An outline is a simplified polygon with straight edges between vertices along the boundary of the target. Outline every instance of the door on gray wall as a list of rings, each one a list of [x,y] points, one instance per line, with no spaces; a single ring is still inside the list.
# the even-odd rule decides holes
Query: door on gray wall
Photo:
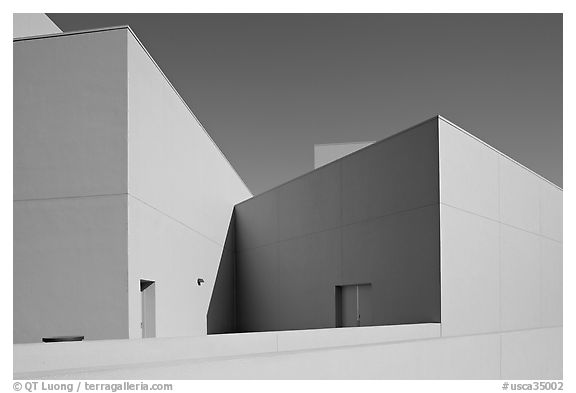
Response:
[[[140,285],[142,309],[142,318],[141,325],[143,338],[150,338],[156,336],[155,325],[156,318],[155,317],[155,282],[148,280],[140,280]]]
[[[372,311],[371,284],[354,284],[348,285],[336,286],[336,327],[347,327],[372,326]]]

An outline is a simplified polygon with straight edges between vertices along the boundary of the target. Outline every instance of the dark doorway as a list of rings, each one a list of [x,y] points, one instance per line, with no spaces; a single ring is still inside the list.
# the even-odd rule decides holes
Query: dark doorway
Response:
[[[147,338],[156,337],[155,322],[156,322],[155,313],[155,282],[153,281],[140,279],[141,300],[142,306],[142,318],[141,325],[143,338]]]
[[[371,284],[365,283],[363,284],[357,284],[336,286],[336,327],[347,327],[372,326],[372,311]]]

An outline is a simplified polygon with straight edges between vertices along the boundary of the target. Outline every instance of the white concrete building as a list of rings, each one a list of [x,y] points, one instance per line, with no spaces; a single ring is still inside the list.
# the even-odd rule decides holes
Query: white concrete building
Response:
[[[234,206],[253,196],[129,28],[114,28],[14,39],[14,378],[145,379],[243,378],[416,379],[562,379],[562,190],[442,117],[434,117],[410,129],[345,156],[279,188],[295,186],[288,192],[303,208],[284,209],[292,213],[291,230],[328,233],[340,228],[322,226],[333,217],[323,214],[327,205],[340,215],[352,217],[355,226],[357,216],[366,214],[366,245],[383,240],[372,227],[389,219],[399,223],[414,210],[429,209],[436,225],[439,275],[439,321],[394,325],[207,335],[206,317],[221,258],[230,251],[225,245]],[[313,176],[333,170],[347,171],[355,193],[326,203],[340,176],[316,182]],[[42,344],[42,337],[82,334],[86,341],[72,344]],[[266,217],[278,210],[278,200],[267,194],[253,217]],[[404,235],[402,248],[391,257],[403,261],[405,251],[418,258],[419,243]],[[316,241],[294,246],[294,253],[308,253],[320,259]],[[421,157],[422,150],[431,163],[405,168],[411,157]],[[379,211],[382,196],[390,196],[396,211]],[[362,258],[380,260],[382,248],[367,248]],[[360,164],[375,169],[359,176],[350,170]],[[271,237],[260,220],[249,229]],[[382,151],[397,152],[401,142],[406,154],[381,155]],[[372,206],[372,210],[350,210],[345,203],[355,206]],[[297,215],[305,211],[307,221]]]
[[[206,333],[206,313],[234,204],[250,197],[251,193],[129,28],[122,27],[100,30],[16,39],[14,45],[14,343],[38,342],[44,337],[81,334],[87,339],[142,338],[140,280],[155,281],[155,337],[202,335]],[[196,285],[199,278],[204,280],[203,286]]]
[[[61,33],[62,31],[59,27],[54,24],[54,22],[44,14],[38,13],[17,13],[13,15],[13,38],[18,38],[41,35]]]

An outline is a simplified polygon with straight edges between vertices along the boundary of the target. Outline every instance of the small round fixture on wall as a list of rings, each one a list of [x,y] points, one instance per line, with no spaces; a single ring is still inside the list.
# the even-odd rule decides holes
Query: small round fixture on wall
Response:
[[[200,278],[198,278],[197,281],[198,286],[199,286],[203,285],[201,284],[204,283],[204,279]]]

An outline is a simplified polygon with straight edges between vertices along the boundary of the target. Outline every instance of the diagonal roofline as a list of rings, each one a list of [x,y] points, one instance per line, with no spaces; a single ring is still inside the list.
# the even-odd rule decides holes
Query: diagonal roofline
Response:
[[[110,27],[80,30],[49,34],[15,38],[13,40],[14,43],[19,42],[35,40],[57,38],[61,37],[79,35],[103,32],[119,30],[127,30],[134,38],[161,74],[162,76],[186,108],[196,121],[200,127],[236,175],[249,193],[254,196],[254,194],[251,189],[247,186],[244,180],[237,171],[215,142],[204,126],[199,120],[186,102],[162,70],[143,44],[131,28],[127,25],[119,25]]]
[[[244,201],[238,203],[236,206],[248,201],[249,200],[256,197],[267,193],[283,186],[301,178],[308,175],[313,172],[318,171],[341,162],[341,160],[360,153],[364,151],[375,147],[382,143],[412,130],[413,129],[433,120],[438,120],[440,116],[436,115],[427,119],[382,139],[378,140],[371,144],[346,155],[319,167],[306,172],[296,177],[284,182],[250,198]]]
[[[386,137],[336,160],[330,162],[318,168],[313,169],[271,188],[244,201],[237,203],[236,206],[240,205],[255,197],[265,194],[301,178],[315,171],[321,170],[331,165],[338,163],[342,160],[371,148],[402,134],[433,120],[443,121],[454,127],[459,131],[481,143],[510,161],[530,172],[561,191],[563,191],[563,189],[551,181],[523,165],[479,138],[470,133],[441,115],[435,115],[407,128]]]
[[[562,191],[564,190],[559,186],[550,180],[539,174],[507,155],[476,136],[472,134],[443,116],[439,115],[437,117],[441,120],[456,128],[456,129],[479,142],[512,162],[530,172],[551,185]]]
[[[94,33],[125,29],[129,31],[162,75],[166,81],[194,118],[222,156],[240,180],[246,189],[254,196],[256,196],[250,189],[227,158],[214,141],[203,125],[196,116],[170,81],[134,32],[129,25],[121,25],[109,27],[81,30],[24,37],[13,38],[13,42],[19,42],[33,40],[55,38],[66,36]],[[563,188],[541,175],[522,164],[456,124],[445,117],[441,115],[435,115],[421,122],[387,137],[383,139],[376,141],[370,145],[344,156],[346,157],[355,154],[391,138],[408,131],[431,120],[436,119],[441,120],[456,128],[461,132],[481,143],[492,150],[535,175],[563,192]],[[312,170],[271,188],[257,195],[261,195],[284,185],[320,168]],[[343,157],[332,162],[338,162]],[[363,143],[361,142],[348,142],[351,143]],[[330,163],[323,166],[331,165]]]
[[[325,146],[344,145],[365,144],[372,144],[378,141],[352,141],[350,142],[340,142],[328,143],[324,143],[314,144],[314,146]]]
[[[69,31],[65,32],[36,35],[20,37],[13,38],[13,42],[27,41],[40,39],[57,38],[64,36],[68,36],[85,34],[101,32],[118,30],[127,29],[135,36],[135,34],[131,28],[127,25],[119,25],[117,26],[113,26],[100,28],[86,29]]]

